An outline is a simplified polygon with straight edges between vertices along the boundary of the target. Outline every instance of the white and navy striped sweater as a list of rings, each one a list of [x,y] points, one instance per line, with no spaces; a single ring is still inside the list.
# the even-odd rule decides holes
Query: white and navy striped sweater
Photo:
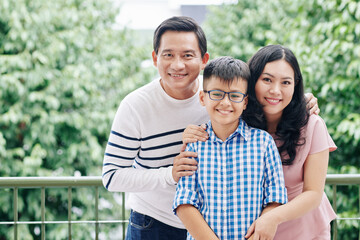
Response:
[[[130,192],[128,203],[133,210],[150,216],[166,224],[180,228],[184,228],[183,223],[172,213],[172,205],[176,189],[172,174],[173,158],[179,154],[182,144],[182,133],[188,124],[199,124],[206,123],[209,119],[205,107],[200,106],[198,92],[191,98],[184,100],[179,100],[169,97],[162,88],[159,79],[157,79],[131,93],[123,99],[119,107],[114,120],[105,153],[103,165],[103,184],[109,191]]]

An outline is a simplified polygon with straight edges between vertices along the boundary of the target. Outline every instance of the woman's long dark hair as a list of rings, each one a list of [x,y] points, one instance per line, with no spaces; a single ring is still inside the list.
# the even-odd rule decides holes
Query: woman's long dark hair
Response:
[[[282,161],[284,165],[291,165],[296,157],[296,147],[303,145],[305,142],[305,138],[301,138],[301,129],[307,124],[309,116],[306,107],[306,102],[304,94],[303,80],[299,65],[295,56],[289,49],[280,45],[268,45],[268,46],[261,48],[248,62],[251,74],[248,84],[248,105],[242,116],[248,125],[265,130],[267,130],[267,124],[262,105],[258,101],[255,94],[255,86],[267,63],[283,59],[291,65],[294,71],[295,88],[292,99],[288,106],[284,110],[281,119],[277,127],[275,135],[275,139],[279,139],[282,144],[278,149],[282,157]]]

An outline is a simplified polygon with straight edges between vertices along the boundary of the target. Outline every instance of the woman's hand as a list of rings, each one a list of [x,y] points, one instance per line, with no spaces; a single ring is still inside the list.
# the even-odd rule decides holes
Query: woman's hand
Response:
[[[276,221],[275,221],[270,218],[266,217],[267,214],[265,214],[261,216],[255,221],[254,221],[248,230],[246,235],[245,236],[246,239],[251,240],[271,240],[274,238],[277,228],[278,225]]]
[[[255,220],[249,228],[246,235],[244,236],[249,240],[271,240],[274,238],[277,228],[277,227],[281,222],[281,218],[276,214],[277,213],[273,210],[281,205],[280,204],[275,202],[271,202],[264,208],[259,218]]]

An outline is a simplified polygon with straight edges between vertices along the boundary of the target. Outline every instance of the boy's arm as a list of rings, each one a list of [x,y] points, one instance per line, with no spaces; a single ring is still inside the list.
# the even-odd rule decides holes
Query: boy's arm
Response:
[[[272,202],[268,204],[262,211],[261,216],[273,209],[281,205],[281,204],[276,202]]]
[[[272,214],[267,213],[273,209],[287,202],[287,192],[285,186],[281,162],[281,160],[275,143],[272,138],[268,143],[266,150],[265,159],[265,165],[264,174],[265,178],[264,191],[265,198],[264,199],[264,204],[265,206],[262,212],[260,217],[251,225],[245,237],[246,238],[252,237],[255,239],[273,239],[277,229],[277,226],[279,223],[278,219],[269,220],[269,218]]]
[[[197,240],[219,240],[215,233],[213,231],[209,226],[201,214],[193,205],[187,204],[182,204],[184,205],[179,205],[177,209],[176,208],[176,213],[177,215],[183,223],[190,234]]]

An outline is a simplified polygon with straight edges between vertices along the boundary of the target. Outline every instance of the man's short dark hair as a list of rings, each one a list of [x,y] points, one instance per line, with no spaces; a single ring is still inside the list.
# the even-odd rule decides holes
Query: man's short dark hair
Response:
[[[202,56],[203,58],[207,51],[207,42],[205,34],[202,29],[196,22],[195,20],[189,17],[183,16],[176,16],[168,19],[162,22],[157,28],[154,33],[153,42],[153,47],[156,54],[158,54],[158,52],[162,35],[167,31],[190,32],[194,32],[198,40],[198,44],[201,52],[201,58]]]

